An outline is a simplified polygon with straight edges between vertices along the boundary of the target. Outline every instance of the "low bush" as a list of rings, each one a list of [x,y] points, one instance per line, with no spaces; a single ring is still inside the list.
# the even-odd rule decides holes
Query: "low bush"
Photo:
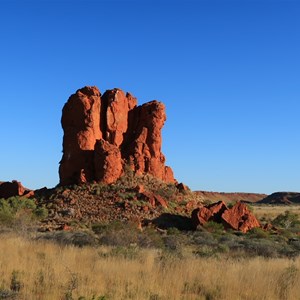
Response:
[[[281,255],[280,254],[281,247],[273,241],[272,240],[264,239],[250,238],[252,239],[245,239],[240,242],[241,247],[248,255],[253,256],[260,256],[268,258],[275,258]]]
[[[44,207],[37,207],[35,199],[29,199],[16,196],[17,197],[11,197],[7,199],[0,199],[0,225],[12,226],[16,222],[20,221],[20,219],[26,221],[31,221],[35,219],[41,219],[47,217],[49,211]]]
[[[224,233],[224,226],[221,224],[216,222],[210,221],[205,224],[204,225],[203,227],[209,232],[217,234],[220,234]]]
[[[269,233],[266,231],[260,228],[253,228],[246,234],[251,238],[256,238],[260,239],[267,238],[269,237]]]
[[[109,224],[102,224],[100,223],[92,225],[93,232],[97,234],[101,245],[120,247],[128,247],[134,244],[139,247],[146,248],[159,248],[159,249],[164,247],[164,242],[162,238],[161,234],[151,227],[147,228],[146,227],[142,233],[137,227],[136,224],[130,223],[124,223],[115,221]]]
[[[295,228],[298,227],[300,228],[300,223],[299,216],[296,214],[292,213],[289,211],[285,211],[285,213],[283,214],[279,214],[275,219],[271,221],[272,225],[285,229]]]
[[[63,246],[66,245],[71,245],[79,247],[89,246],[93,246],[97,245],[97,240],[95,236],[89,232],[80,231],[74,232],[61,231],[57,231],[55,232],[51,232],[43,233],[37,236],[37,240],[45,240],[52,241],[58,244]]]

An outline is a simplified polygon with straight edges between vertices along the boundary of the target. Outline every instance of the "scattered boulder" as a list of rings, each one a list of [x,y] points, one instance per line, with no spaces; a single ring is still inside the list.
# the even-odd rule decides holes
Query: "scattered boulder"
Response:
[[[63,156],[60,163],[59,173],[61,185],[66,185],[97,181],[97,182],[110,183],[115,182],[125,171],[128,167],[138,175],[149,174],[163,181],[170,183],[176,183],[171,167],[165,166],[165,158],[161,151],[162,140],[161,133],[166,117],[164,104],[155,100],[137,107],[137,99],[129,93],[125,94],[121,89],[107,90],[102,96],[98,88],[88,86],[78,90],[69,98],[63,109],[61,122],[64,131],[63,144]]]
[[[1,182],[0,187],[0,198],[2,198],[6,199],[10,197],[16,196],[31,197],[34,195],[34,191],[30,190],[26,188],[19,182],[15,180],[11,181],[13,182]]]
[[[244,233],[250,230],[250,229],[260,227],[260,223],[248,208],[246,204],[239,202],[238,202],[231,208],[226,210],[222,215],[222,220],[225,225],[230,228],[236,230],[244,232]]]
[[[212,221],[217,222],[221,222],[221,217],[224,211],[228,209],[226,205],[223,201],[219,201],[219,202],[201,207],[196,209],[192,212],[192,218],[194,226],[197,227],[199,224],[203,226],[206,222]]]
[[[143,191],[143,192],[139,194],[141,195],[139,196],[142,200],[146,201],[154,208],[158,206],[163,206],[161,207],[167,208],[168,207],[167,202],[164,198],[157,194],[151,193],[152,192]]]
[[[195,228],[199,225],[204,225],[208,222],[211,221],[223,224],[225,228],[229,228],[240,231],[246,232],[253,228],[260,227],[260,224],[256,218],[248,208],[247,205],[241,202],[237,202],[232,208],[228,208],[223,201],[219,201],[219,202],[201,207],[194,210],[191,217],[194,228]]]

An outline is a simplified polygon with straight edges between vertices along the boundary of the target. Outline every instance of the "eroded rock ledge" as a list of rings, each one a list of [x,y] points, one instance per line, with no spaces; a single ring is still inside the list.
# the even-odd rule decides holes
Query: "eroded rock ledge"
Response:
[[[97,87],[86,86],[70,96],[63,109],[61,122],[64,131],[63,144],[63,154],[59,170],[60,184],[65,185],[96,181],[106,183],[114,183],[123,173],[127,167],[139,175],[149,174],[163,181],[171,183],[175,182],[172,169],[165,165],[165,157],[161,151],[162,140],[161,133],[166,117],[164,104],[155,100],[138,106],[136,98],[129,93],[125,94],[121,89],[108,90],[102,95]]]

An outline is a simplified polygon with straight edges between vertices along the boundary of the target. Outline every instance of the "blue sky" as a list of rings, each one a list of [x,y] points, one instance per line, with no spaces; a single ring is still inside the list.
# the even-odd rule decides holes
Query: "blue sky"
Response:
[[[125,1],[91,1],[87,0],[35,1],[0,0],[0,32],[1,116],[0,181],[17,179],[30,188],[53,187],[58,183],[58,163],[61,157],[63,133],[60,124],[61,110],[70,95],[85,85],[97,85],[102,92],[117,86],[136,95],[140,104],[155,99],[165,102],[168,120],[163,131],[163,151],[178,180],[184,182],[195,190],[259,192],[270,193],[277,191],[300,191],[300,161],[299,157],[300,139],[299,129],[300,91],[300,1],[225,1]]]

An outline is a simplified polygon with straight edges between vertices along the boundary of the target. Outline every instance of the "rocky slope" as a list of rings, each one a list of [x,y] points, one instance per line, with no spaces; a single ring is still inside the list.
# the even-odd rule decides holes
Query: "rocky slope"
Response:
[[[149,175],[139,176],[132,173],[122,177],[112,184],[106,184],[88,183],[57,188],[52,190],[43,189],[36,192],[36,196],[39,200],[39,205],[46,207],[49,212],[49,217],[43,220],[40,230],[45,231],[61,229],[67,230],[94,223],[104,223],[118,221],[135,223],[140,229],[151,224],[162,229],[173,227],[184,230],[194,230],[200,225],[202,226],[211,221],[222,224],[226,228],[244,232],[261,225],[244,203],[239,202],[229,209],[223,201],[208,205],[203,205],[197,194],[187,189],[182,189],[180,185],[167,184]]]
[[[42,223],[41,230],[44,231],[60,229],[75,228],[81,224],[102,223],[115,221],[130,222],[136,223],[140,227],[147,224],[156,223],[155,220],[164,214],[171,214],[175,222],[183,216],[186,217],[188,223],[185,228],[191,229],[189,218],[192,210],[202,204],[195,194],[189,190],[183,190],[180,185],[168,184],[150,175],[139,176],[130,171],[126,173],[114,183],[110,184],[96,183],[88,183],[77,185],[63,186],[52,189],[43,189],[35,191],[35,196],[38,200],[39,205],[47,208],[49,212],[49,216]],[[167,225],[172,227],[172,223]]]

